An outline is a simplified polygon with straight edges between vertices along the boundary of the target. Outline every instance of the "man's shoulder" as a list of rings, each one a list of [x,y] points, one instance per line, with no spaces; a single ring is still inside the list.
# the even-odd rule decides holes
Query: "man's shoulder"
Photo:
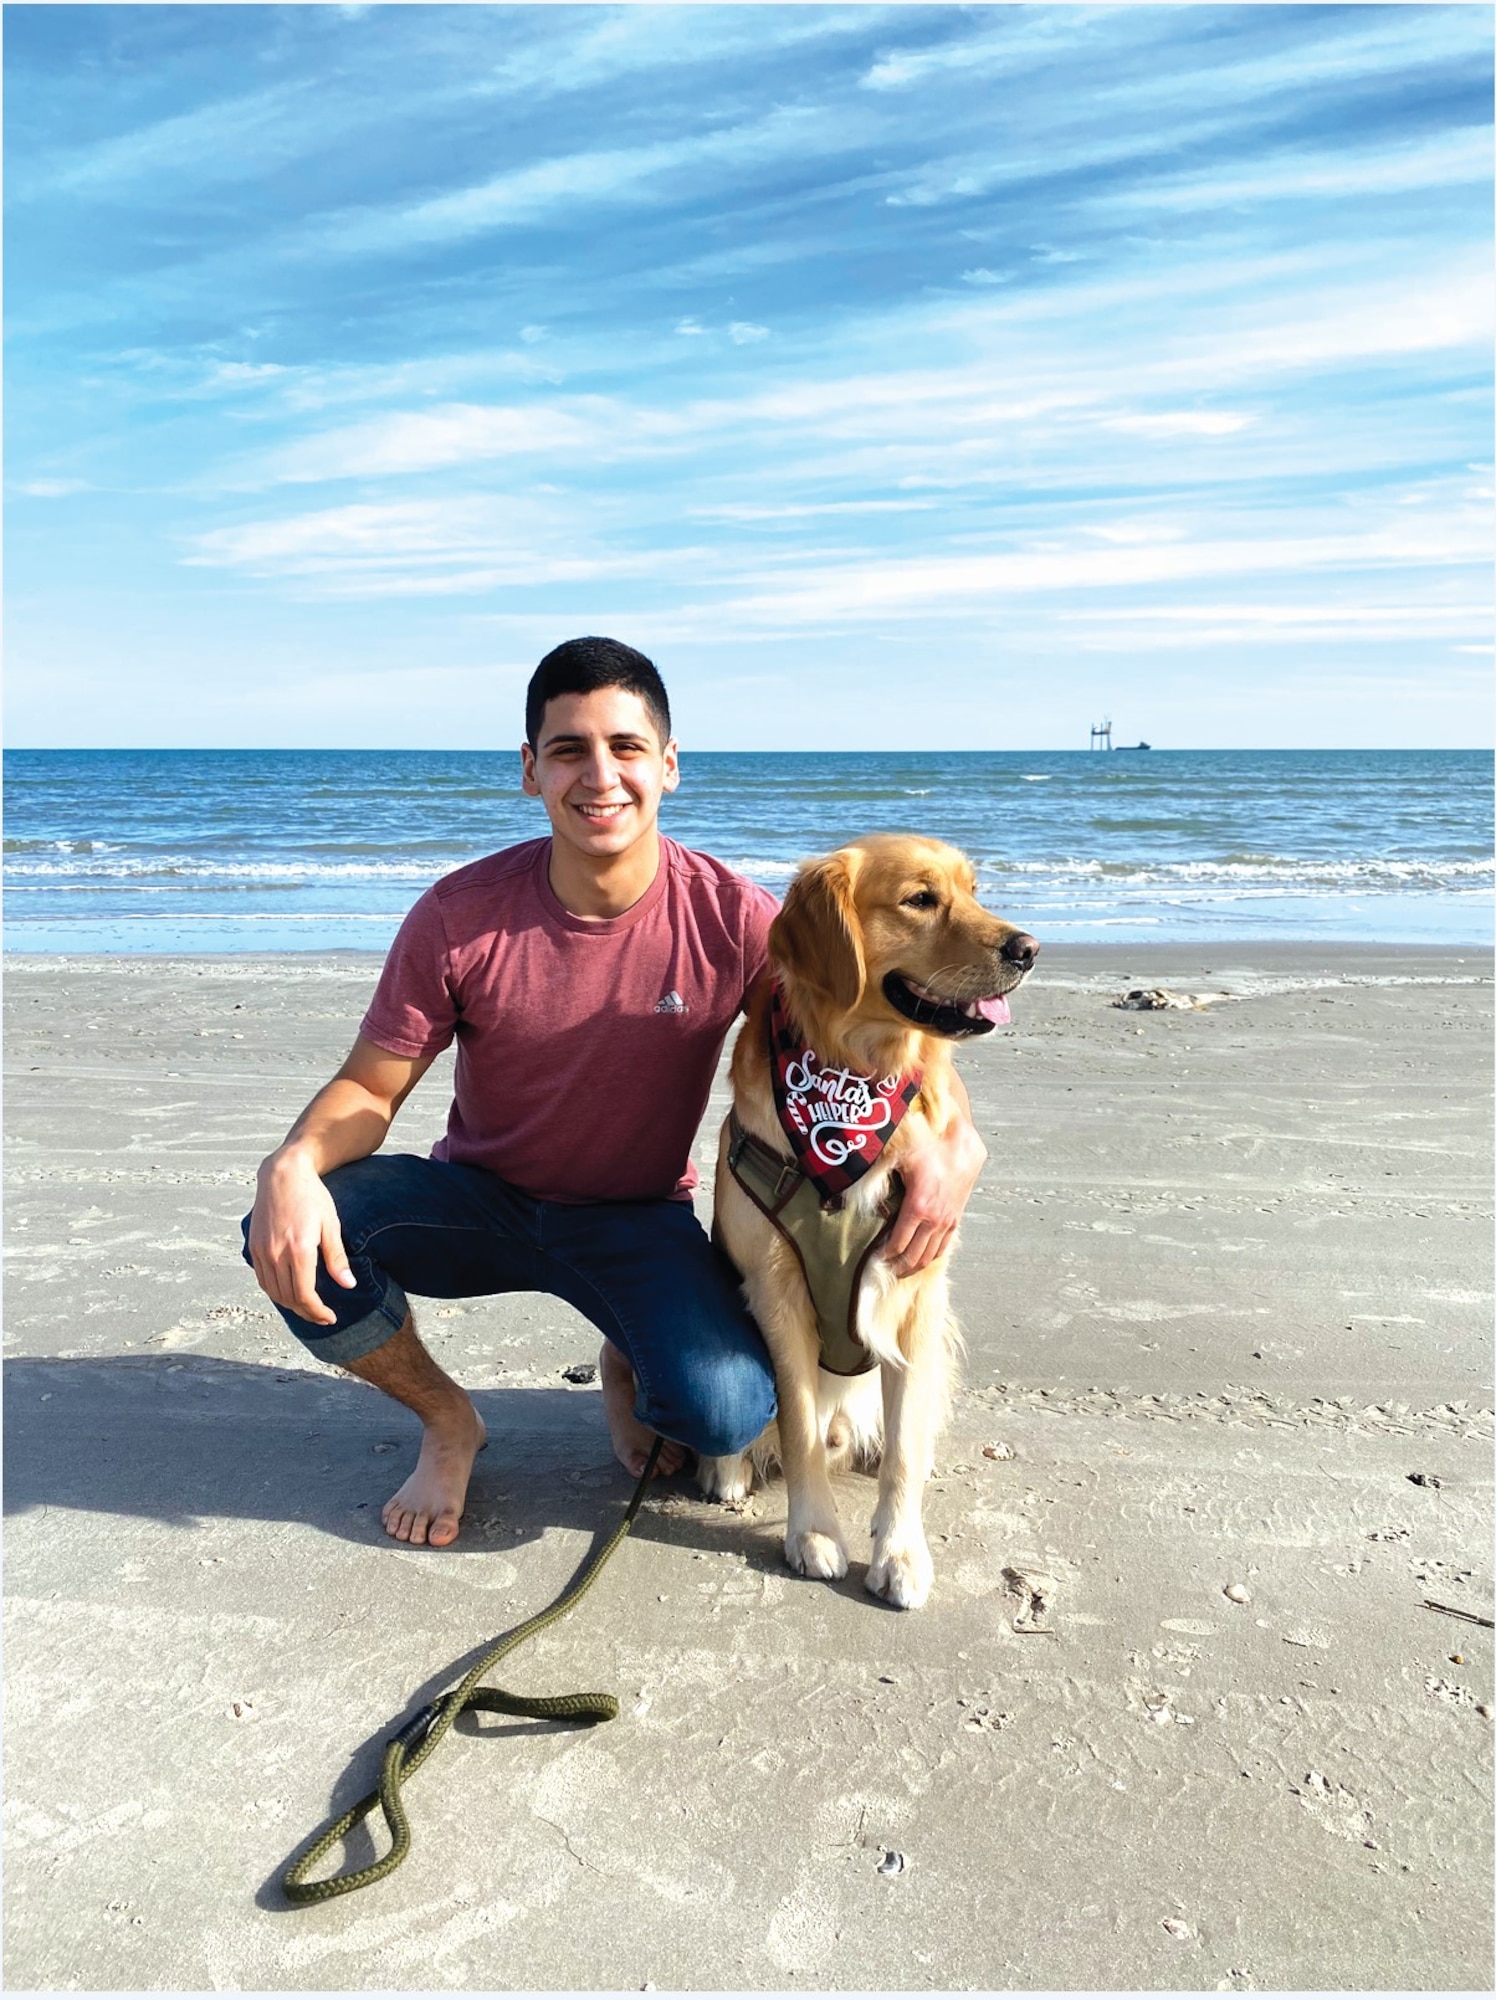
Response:
[[[675,841],[662,838],[666,859],[676,879],[688,895],[735,908],[760,907],[772,910],[776,905],[773,896],[749,878],[713,856],[686,848]]]
[[[549,844],[544,838],[518,844],[466,864],[438,880],[426,894],[444,906],[458,903],[471,895],[490,896],[529,885],[540,851]]]
[[[496,931],[506,930],[523,919],[523,904],[534,895],[535,863],[547,843],[544,839],[523,843],[473,861],[440,878],[420,896],[409,912],[402,932],[410,947],[459,954],[473,947],[484,948]]]

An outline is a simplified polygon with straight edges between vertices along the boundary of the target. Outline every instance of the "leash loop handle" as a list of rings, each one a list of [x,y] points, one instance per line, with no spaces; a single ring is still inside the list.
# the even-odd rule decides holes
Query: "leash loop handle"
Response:
[[[372,1885],[392,1873],[410,1851],[411,1833],[402,1798],[403,1781],[423,1764],[462,1712],[472,1709],[538,1719],[572,1720],[588,1724],[615,1719],[620,1711],[616,1696],[606,1692],[577,1692],[546,1696],[525,1696],[479,1682],[500,1660],[567,1613],[589,1589],[629,1531],[649,1487],[664,1441],[658,1436],[620,1525],[579,1577],[553,1603],[492,1646],[455,1688],[425,1705],[386,1740],[378,1786],[333,1823],[294,1859],[281,1880],[285,1896],[294,1907],[308,1907]],[[377,1808],[381,1812],[392,1843],[388,1852],[368,1865],[314,1881],[306,1879],[314,1868]]]

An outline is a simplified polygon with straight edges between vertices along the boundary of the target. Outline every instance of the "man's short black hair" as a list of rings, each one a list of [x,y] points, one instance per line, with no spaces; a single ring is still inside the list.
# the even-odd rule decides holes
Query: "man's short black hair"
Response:
[[[558,696],[589,693],[602,688],[618,687],[639,696],[658,732],[662,747],[671,739],[671,724],[667,693],[655,665],[638,650],[608,637],[586,636],[562,643],[543,658],[529,682],[526,700],[526,738],[532,749],[536,748],[547,702]]]

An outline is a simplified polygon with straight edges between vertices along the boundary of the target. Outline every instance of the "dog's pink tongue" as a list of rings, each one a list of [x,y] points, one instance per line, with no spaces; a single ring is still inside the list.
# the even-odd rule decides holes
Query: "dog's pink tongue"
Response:
[[[975,1009],[983,1018],[997,1025],[1009,1024],[1011,1017],[1007,999],[1002,996],[993,996],[974,1001]]]

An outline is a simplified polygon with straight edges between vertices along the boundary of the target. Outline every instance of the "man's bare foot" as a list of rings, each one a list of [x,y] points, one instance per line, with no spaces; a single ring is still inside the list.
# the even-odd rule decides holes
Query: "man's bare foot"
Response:
[[[473,1461],[486,1442],[486,1430],[475,1408],[465,1394],[439,1416],[426,1419],[417,1468],[383,1508],[382,1519],[387,1535],[410,1544],[446,1547],[456,1540]]]
[[[609,1341],[605,1341],[600,1353],[599,1374],[604,1410],[615,1454],[622,1466],[636,1479],[642,1476],[656,1434],[633,1415],[638,1386],[626,1356]],[[664,1440],[655,1477],[670,1475],[680,1470],[689,1454],[686,1447],[672,1440]]]

